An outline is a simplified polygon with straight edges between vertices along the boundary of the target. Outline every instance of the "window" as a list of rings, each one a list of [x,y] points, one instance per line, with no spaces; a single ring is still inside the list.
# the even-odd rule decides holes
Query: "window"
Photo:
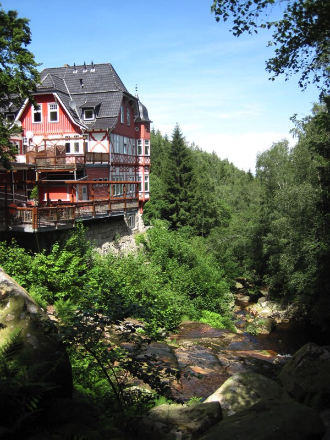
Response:
[[[124,110],[123,105],[121,105],[120,110],[120,120],[123,125],[124,123]]]
[[[68,152],[68,155],[71,151],[71,147],[70,138],[67,136],[65,136],[65,148],[67,154]]]
[[[144,178],[144,186],[145,192],[149,192],[149,175],[145,175]]]
[[[145,155],[148,156],[150,155],[150,142],[149,140],[145,140]]]
[[[75,135],[74,138],[76,139],[72,139],[68,136],[65,136],[65,149],[67,154],[71,154],[76,153],[74,154],[80,153],[80,146],[81,144],[79,139],[79,135]]]
[[[132,196],[133,195],[135,194],[135,184],[130,183],[128,186],[128,194]],[[134,181],[135,180],[134,176],[128,176],[128,180],[130,181]]]
[[[127,121],[127,125],[130,126],[130,110],[128,106],[127,108],[127,113],[126,117]]]
[[[83,114],[84,120],[93,120],[95,119],[95,115],[94,110],[93,108],[85,108]]]
[[[42,121],[41,104],[37,110],[34,106],[33,109],[33,115],[32,117],[33,123],[41,123]]]
[[[48,103],[48,121],[51,122],[58,122],[59,120],[58,104],[54,103],[50,103],[49,105]]]
[[[115,196],[119,196],[123,194],[123,184],[118,184],[120,183],[113,185],[113,195]],[[122,181],[123,179],[123,177],[121,176],[120,176],[113,177],[112,181]]]
[[[132,229],[135,228],[135,215],[131,215],[127,217],[127,223],[128,227]]]
[[[73,152],[75,153],[79,153],[80,147],[80,141],[76,138],[79,138],[79,136],[77,135],[74,136],[75,139],[73,143]]]
[[[125,136],[123,143],[123,154],[127,154],[127,145],[128,141],[126,137]]]
[[[10,113],[6,114],[6,121],[9,123],[13,123],[15,119],[15,114],[13,113]]]
[[[137,151],[137,153],[139,156],[142,155],[142,140],[138,140]]]
[[[138,176],[137,179],[138,183],[139,181],[138,185],[138,188],[139,192],[142,192],[142,176]]]

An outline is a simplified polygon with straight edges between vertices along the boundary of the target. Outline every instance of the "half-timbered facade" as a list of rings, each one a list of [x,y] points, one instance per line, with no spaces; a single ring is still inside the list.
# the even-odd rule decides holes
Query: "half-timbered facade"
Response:
[[[48,219],[55,219],[55,227],[73,225],[76,218],[83,216],[93,218],[98,215],[112,216],[123,212],[127,215],[134,215],[134,211],[142,211],[144,203],[149,197],[150,143],[150,121],[146,107],[141,103],[138,97],[129,93],[111,64],[96,64],[73,66],[66,65],[60,68],[49,68],[41,71],[41,81],[34,96],[37,106],[27,100],[19,111],[15,113],[15,120],[22,128],[22,132],[11,140],[17,145],[17,155],[12,171],[0,170],[2,217],[2,227],[9,226],[16,205],[15,217],[18,225],[24,225],[25,230],[36,231],[43,227],[41,217]],[[60,226],[59,215],[65,211],[69,221]],[[27,225],[25,219],[32,220],[31,228]],[[133,225],[133,221],[129,218],[129,223]],[[49,220],[49,226],[54,224]]]

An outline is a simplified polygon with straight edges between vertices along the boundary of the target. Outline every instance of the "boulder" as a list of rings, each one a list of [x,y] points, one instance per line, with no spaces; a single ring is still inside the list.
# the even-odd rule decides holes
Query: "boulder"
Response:
[[[211,402],[218,401],[221,406],[224,419],[225,418],[233,415],[253,405],[262,399],[276,399],[280,400],[289,398],[286,392],[274,381],[260,374],[252,372],[241,373],[235,374],[224,382],[222,386],[214,393],[205,400],[205,402]]]
[[[49,383],[53,388],[51,392],[54,397],[70,397],[72,393],[72,375],[71,366],[66,352],[62,344],[59,340],[56,328],[53,322],[51,322],[44,311],[37,305],[24,289],[20,286],[0,268],[0,345],[9,340],[9,336],[15,332],[19,331],[23,340],[20,356],[26,360],[29,369],[34,372],[34,376],[40,382]]]
[[[178,440],[176,439],[189,440],[196,439],[210,428],[222,420],[221,408],[219,402],[211,402],[192,405],[162,404],[149,411],[147,415],[143,417],[139,424],[138,429],[141,438],[145,440]]]
[[[330,395],[330,352],[328,348],[319,346],[313,343],[308,343],[295,353],[293,357],[287,362],[280,373],[279,378],[288,393],[293,396],[296,400],[301,401],[307,397],[311,397],[315,395],[321,396]]]
[[[325,426],[315,410],[300,404],[290,399],[286,400],[262,400],[249,408],[223,420],[204,434],[199,440],[301,440],[315,440],[322,439],[325,431]]]
[[[250,300],[250,296],[246,295],[242,293],[240,293],[236,295],[236,300],[238,301],[245,302],[249,302]]]

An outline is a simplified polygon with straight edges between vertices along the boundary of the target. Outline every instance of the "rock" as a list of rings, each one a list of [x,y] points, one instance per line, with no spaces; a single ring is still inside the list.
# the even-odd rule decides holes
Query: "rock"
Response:
[[[265,319],[256,319],[255,321],[256,325],[255,329],[257,334],[269,334],[276,326],[275,322],[273,319],[267,318],[263,318]]]
[[[149,411],[147,415],[143,417],[138,427],[138,431],[144,440],[175,440],[180,439],[185,440],[189,440],[197,438],[211,427],[222,420],[221,408],[219,402],[211,402],[192,405],[186,405],[166,404],[158,406]]]
[[[268,297],[269,293],[269,287],[265,286],[263,288],[262,286],[259,290],[259,292],[262,296],[267,297]]]
[[[301,440],[315,440],[322,439],[325,429],[324,424],[314,409],[302,405],[292,400],[277,400],[262,400],[249,408],[223,420],[204,434],[199,440]]]
[[[250,296],[242,294],[243,293],[240,293],[236,295],[236,299],[239,301],[244,302],[249,302],[250,300]]]
[[[23,340],[22,355],[27,358],[34,372],[38,371],[38,380],[43,382],[52,384],[55,388],[51,391],[54,397],[70,397],[72,393],[72,377],[71,366],[66,352],[62,344],[59,342],[56,327],[42,310],[33,300],[24,289],[0,269],[0,345],[2,345],[14,331],[21,329],[21,333]]]
[[[246,372],[233,375],[213,394],[204,401],[209,402],[218,401],[221,406],[224,418],[231,416],[253,405],[262,399],[276,399],[280,400],[289,398],[286,392],[274,381],[260,374],[250,372]]]
[[[235,285],[236,290],[239,290],[244,288],[243,284],[239,283],[241,282],[236,282]]]
[[[280,373],[279,378],[286,390],[290,394],[299,401],[303,400],[306,396],[321,395],[330,395],[330,351],[324,347],[321,347],[313,343],[308,343],[295,353],[291,360],[289,360]]]

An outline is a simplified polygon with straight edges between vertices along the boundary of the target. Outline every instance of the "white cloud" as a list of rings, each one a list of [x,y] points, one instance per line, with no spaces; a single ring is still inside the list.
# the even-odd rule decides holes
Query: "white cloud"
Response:
[[[188,131],[185,133],[187,141],[192,141],[205,151],[212,152],[214,151],[221,159],[228,159],[228,161],[233,163],[238,168],[247,171],[250,169],[254,174],[257,154],[269,149],[273,144],[285,138],[293,143],[291,136],[286,133],[273,132],[255,133],[250,132],[235,134],[221,134],[223,133],[216,134],[204,135],[194,132],[191,140]]]

